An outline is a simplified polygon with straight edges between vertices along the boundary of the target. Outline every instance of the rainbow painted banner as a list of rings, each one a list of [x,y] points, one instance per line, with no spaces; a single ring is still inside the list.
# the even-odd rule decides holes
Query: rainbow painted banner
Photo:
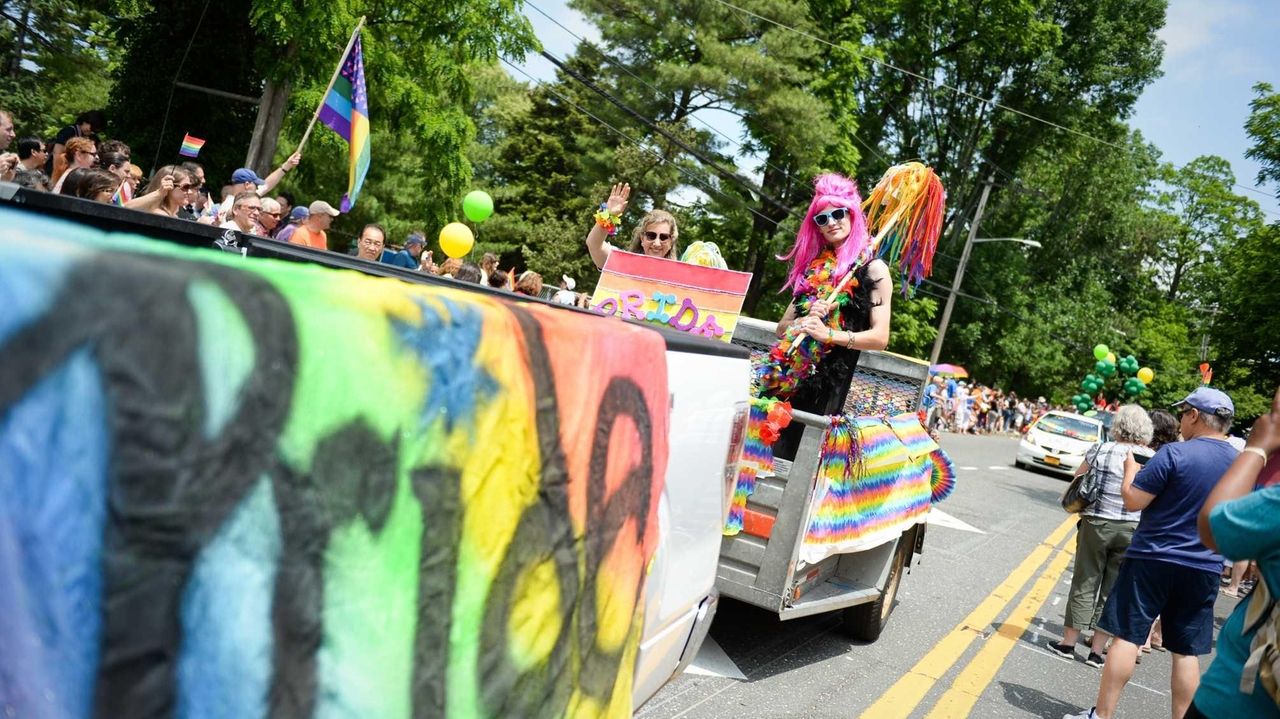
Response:
[[[27,719],[268,717],[630,717],[637,650],[645,620],[644,579],[658,539],[657,510],[667,463],[668,397],[663,340],[648,329],[456,290],[151,242],[0,207],[0,543],[0,708]]]
[[[866,550],[895,539],[912,526],[925,521],[935,496],[934,483],[938,483],[937,502],[944,498],[955,484],[949,460],[920,424],[914,413],[887,418],[835,416],[824,438],[818,473],[818,479],[808,516],[804,542],[800,551],[800,559],[812,565],[832,555]]]
[[[613,249],[609,254],[592,298],[591,307],[602,314],[638,320],[720,340],[727,343],[731,341],[752,274],[686,263]]]

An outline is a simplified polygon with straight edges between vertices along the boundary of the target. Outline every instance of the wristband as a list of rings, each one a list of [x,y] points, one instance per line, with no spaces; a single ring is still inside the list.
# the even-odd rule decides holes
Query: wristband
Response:
[[[1265,463],[1269,460],[1269,456],[1266,451],[1258,447],[1247,446],[1243,448],[1242,453],[1251,453],[1261,457]]]
[[[596,224],[606,231],[607,234],[612,237],[616,235],[621,221],[621,216],[610,213],[606,204],[602,203],[599,207],[599,211],[594,216]]]
[[[828,344],[833,343],[834,337],[834,332],[832,328],[828,327]]]

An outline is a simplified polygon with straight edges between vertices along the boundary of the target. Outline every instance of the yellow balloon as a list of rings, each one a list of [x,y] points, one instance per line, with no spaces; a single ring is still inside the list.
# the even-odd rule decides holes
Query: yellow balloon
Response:
[[[1106,361],[1110,362],[1114,364],[1118,360],[1114,352],[1106,354]]]
[[[462,223],[454,222],[446,225],[440,232],[439,240],[441,247],[447,256],[451,258],[461,258],[470,252],[474,244],[474,237],[470,228]]]
[[[1147,367],[1140,368],[1136,375],[1138,379],[1142,381],[1145,384],[1150,384],[1155,377],[1153,370]]]

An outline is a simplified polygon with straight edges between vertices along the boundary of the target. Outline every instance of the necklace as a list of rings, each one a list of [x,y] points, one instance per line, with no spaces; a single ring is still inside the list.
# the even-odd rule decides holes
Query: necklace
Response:
[[[820,362],[833,347],[814,338],[805,337],[797,342],[799,330],[790,325],[783,335],[753,367],[753,391],[758,396],[787,400],[793,395],[800,383],[814,374]],[[838,263],[834,252],[827,248],[811,262],[796,287],[794,305],[797,316],[807,316],[815,300],[828,298],[842,278],[834,276]],[[824,321],[830,329],[840,328],[842,312],[852,300],[852,292],[859,284],[855,277],[835,298],[834,305]]]

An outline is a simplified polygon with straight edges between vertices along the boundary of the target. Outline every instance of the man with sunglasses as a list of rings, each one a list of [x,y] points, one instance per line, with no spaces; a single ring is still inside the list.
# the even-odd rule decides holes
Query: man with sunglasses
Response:
[[[1214,621],[1213,608],[1218,592],[1223,557],[1202,542],[1198,529],[1198,516],[1211,491],[1239,453],[1226,439],[1235,410],[1232,401],[1224,392],[1201,386],[1175,405],[1183,441],[1165,444],[1141,469],[1131,453],[1127,459],[1121,494],[1126,510],[1143,512],[1097,627],[1115,637],[1104,665],[1095,708],[1063,719],[1113,719],[1123,689],[1132,676],[1139,651],[1157,615],[1161,618],[1164,645],[1172,656],[1171,688],[1173,716],[1183,716],[1196,692],[1200,678],[1199,656],[1212,652]]]

